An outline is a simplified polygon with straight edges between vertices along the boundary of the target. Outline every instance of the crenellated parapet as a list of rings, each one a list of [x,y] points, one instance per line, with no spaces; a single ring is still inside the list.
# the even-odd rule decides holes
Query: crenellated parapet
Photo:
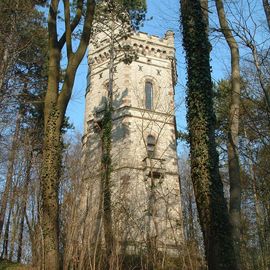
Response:
[[[139,57],[142,56],[151,58],[155,58],[167,60],[171,60],[175,58],[174,37],[174,33],[168,30],[163,38],[153,35],[149,35],[146,33],[141,32],[137,32],[133,34],[127,39],[123,39],[116,42],[115,50],[116,54],[120,55],[123,51],[128,49],[134,53]],[[88,60],[90,65],[93,67],[100,64],[106,63],[109,59],[110,39],[106,36],[101,34],[97,35],[93,42],[89,46],[89,50],[90,52]]]

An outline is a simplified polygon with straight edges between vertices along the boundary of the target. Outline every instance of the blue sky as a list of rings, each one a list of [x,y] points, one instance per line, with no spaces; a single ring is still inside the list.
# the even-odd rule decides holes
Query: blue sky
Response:
[[[178,9],[179,1],[177,0],[168,0],[164,3],[160,1],[152,0],[147,1],[148,8],[147,15],[147,19],[144,24],[144,26],[139,30],[153,35],[164,36],[165,32],[169,29],[173,30],[176,34],[176,43],[178,58],[178,66],[179,82],[183,80],[185,76],[183,77],[184,73],[182,52],[181,43],[179,35]],[[87,65],[87,60],[85,56],[77,72],[76,78],[74,86],[73,93],[70,103],[68,107],[67,114],[77,130],[81,132],[83,131],[84,112],[85,103],[84,102],[84,97],[86,85]],[[185,125],[185,117],[184,102],[183,87],[179,87],[180,83],[177,87],[177,91],[176,99],[178,115],[179,115],[178,120],[183,119],[179,122],[179,126],[184,129]],[[152,20],[148,19],[152,17]],[[182,70],[180,70],[182,66]],[[181,104],[181,106],[177,105]]]
[[[178,79],[178,83],[176,87],[176,93],[175,100],[177,112],[177,121],[178,129],[185,130],[186,126],[185,115],[186,112],[185,107],[185,81],[186,75],[184,53],[181,44],[181,36],[179,28],[179,0],[169,0],[165,1],[147,0],[147,17],[143,27],[139,30],[154,35],[163,36],[168,29],[175,31],[175,38],[177,58]],[[67,114],[77,130],[81,132],[83,131],[84,107],[85,107],[84,100],[84,96],[86,84],[87,66],[86,55],[77,72],[72,98],[68,108]],[[215,70],[215,73],[219,72],[220,74],[224,72]],[[219,63],[218,67],[221,69],[222,65]]]
[[[178,75],[178,83],[176,87],[176,92],[175,101],[177,110],[176,114],[177,118],[177,125],[179,130],[185,130],[186,126],[185,115],[185,89],[186,69],[183,49],[181,45],[181,36],[179,28],[179,0],[168,0],[164,1],[148,0],[147,5],[148,9],[147,14],[147,18],[141,31],[154,35],[163,36],[168,29],[173,30],[175,34],[176,51]],[[68,109],[67,114],[77,130],[81,132],[83,131],[84,112],[84,97],[86,85],[87,65],[86,55],[77,72],[73,93]],[[210,37],[213,48],[211,52],[211,64],[213,69],[212,76],[213,81],[216,82],[220,79],[228,77],[230,72],[230,58],[229,49],[220,34],[213,33]],[[252,11],[254,17],[259,26],[265,24],[265,17],[262,8],[262,4],[257,5],[256,1],[251,0],[254,4]],[[236,12],[243,12],[243,17],[248,17],[248,14],[244,14],[247,10],[246,0],[238,0],[237,5],[232,4],[229,9],[227,8],[228,13]],[[217,17],[215,13],[215,7],[213,2],[210,2],[210,28],[212,27],[217,28]],[[256,35],[258,40],[265,40],[265,31],[257,31]],[[241,55],[245,57],[247,53],[244,48],[240,48]],[[252,32],[253,22],[246,22]],[[238,20],[237,16],[230,16],[232,21]],[[233,10],[239,8],[239,11]]]

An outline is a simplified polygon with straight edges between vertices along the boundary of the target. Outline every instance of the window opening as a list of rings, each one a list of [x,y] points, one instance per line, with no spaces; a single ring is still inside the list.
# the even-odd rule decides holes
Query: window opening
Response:
[[[86,92],[87,94],[90,90],[91,84],[91,70],[89,66],[88,68],[87,79],[87,83]]]
[[[147,81],[145,84],[145,105],[146,109],[151,110],[152,110],[153,106],[153,86],[151,82]]]
[[[149,157],[152,158],[154,155],[156,143],[156,140],[154,136],[152,135],[148,135],[147,138],[147,152]]]

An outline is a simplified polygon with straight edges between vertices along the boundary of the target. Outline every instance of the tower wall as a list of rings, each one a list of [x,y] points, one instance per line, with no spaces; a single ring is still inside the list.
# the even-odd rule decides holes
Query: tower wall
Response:
[[[119,244],[126,243],[126,248],[132,251],[146,247],[148,241],[152,239],[159,250],[178,250],[183,239],[179,180],[176,147],[174,105],[174,86],[176,79],[174,38],[172,32],[168,31],[163,39],[143,33],[136,33],[127,39],[119,41],[123,46],[127,45],[137,53],[138,58],[128,65],[121,61],[122,56],[120,52],[114,66],[113,99],[113,110],[112,147],[111,151],[112,165],[111,183],[112,201],[113,229]],[[89,54],[88,61],[90,69],[86,99],[85,121],[83,142],[85,195],[84,203],[90,206],[89,215],[96,227],[91,229],[94,236],[102,221],[100,217],[102,212],[101,201],[102,194],[101,181],[101,150],[99,130],[108,94],[109,67],[109,40],[101,34],[89,47]],[[151,109],[146,109],[145,82],[151,82],[153,92]],[[153,153],[149,154],[148,135],[154,136],[155,140]],[[100,223],[95,221],[100,219]]]

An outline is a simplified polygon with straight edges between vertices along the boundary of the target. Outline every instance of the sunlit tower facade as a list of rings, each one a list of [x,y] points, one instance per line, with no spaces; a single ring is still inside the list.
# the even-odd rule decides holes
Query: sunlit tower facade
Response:
[[[106,103],[108,99],[108,86],[112,77],[110,73],[113,69],[112,114],[111,157],[112,163],[110,185],[113,234],[118,246],[130,252],[138,252],[150,246],[158,250],[176,253],[180,250],[183,239],[182,216],[180,196],[179,176],[176,143],[176,126],[175,119],[174,90],[177,78],[175,58],[174,35],[173,31],[167,31],[164,37],[150,36],[145,33],[134,33],[127,39],[119,40],[119,50],[115,50],[115,56],[112,70],[110,39],[105,35],[97,35],[92,41],[89,46],[88,64],[89,68],[87,88],[83,143],[83,153],[85,193],[85,202],[88,206],[89,216],[89,224],[97,224],[89,229],[94,238],[98,232],[102,236],[102,181],[102,149],[100,133]],[[125,54],[120,48],[127,48],[136,56],[131,63],[127,64],[123,59]]]

